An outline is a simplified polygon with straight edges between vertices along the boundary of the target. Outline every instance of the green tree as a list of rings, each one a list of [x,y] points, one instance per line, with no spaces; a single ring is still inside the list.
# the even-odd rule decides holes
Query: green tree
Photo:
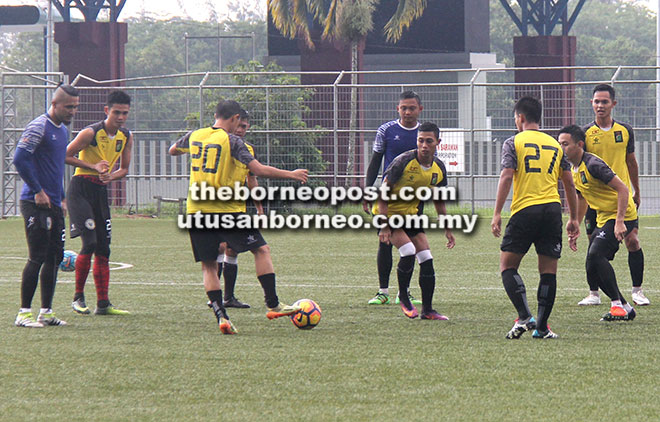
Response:
[[[314,89],[296,87],[301,82],[298,76],[283,74],[269,74],[265,72],[279,72],[283,69],[274,63],[263,65],[257,61],[251,61],[246,63],[242,62],[229,66],[228,70],[235,72],[232,76],[233,84],[243,86],[244,88],[219,93],[221,97],[231,98],[237,101],[250,113],[251,129],[249,140],[255,147],[260,161],[278,167],[287,169],[306,168],[313,174],[324,173],[328,163],[323,159],[321,152],[316,146],[316,142],[321,136],[320,132],[305,131],[305,129],[323,130],[321,126],[308,127],[304,117],[309,110],[306,104],[314,96]],[[207,103],[210,110],[214,110],[218,96],[212,94],[213,100]],[[262,88],[255,88],[255,85],[266,85],[277,86],[267,91]],[[311,185],[318,184],[312,180]]]

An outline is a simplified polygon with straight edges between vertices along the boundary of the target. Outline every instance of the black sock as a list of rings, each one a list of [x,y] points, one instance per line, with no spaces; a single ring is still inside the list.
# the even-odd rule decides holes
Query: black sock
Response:
[[[38,264],[32,261],[28,260],[25,266],[22,274],[21,293],[21,308],[30,308],[32,300],[34,296],[38,282],[39,272],[42,264]]]
[[[237,276],[237,264],[225,263],[224,266],[224,284],[225,288],[224,295],[226,301],[234,297],[234,293]]]
[[[644,265],[644,255],[641,248],[637,251],[633,252],[629,252],[628,257],[628,263],[632,280],[633,287],[641,287],[643,281]]]
[[[389,287],[389,280],[392,268],[393,263],[392,256],[392,245],[390,244],[379,242],[379,246],[377,256],[377,265],[379,281],[379,286],[381,289],[385,289]]]
[[[279,299],[276,293],[275,280],[275,273],[268,273],[257,277],[264,292],[265,300],[267,307],[272,308],[276,307],[279,303]]]
[[[587,259],[587,268],[589,273],[596,274],[599,281],[599,286],[604,293],[612,300],[619,300],[621,299],[614,270],[607,258],[596,254],[590,254]]]
[[[222,279],[222,275],[223,271],[224,262],[218,262],[218,270],[217,274],[219,279],[221,280]]]
[[[544,333],[548,331],[547,322],[552,311],[555,300],[557,287],[556,274],[546,274],[540,274],[540,280],[537,295],[538,306],[537,325],[536,325],[539,332]]]
[[[52,308],[52,303],[55,289],[58,266],[58,264],[54,264],[53,260],[47,260],[42,267],[40,275],[41,295],[41,307],[45,309]]]
[[[432,303],[435,286],[435,275],[433,263],[433,258],[420,264],[419,284],[421,289],[422,297],[422,312],[427,312],[432,310]]]
[[[83,301],[85,300],[84,297],[84,293],[80,292],[78,293],[74,293],[74,296],[73,301],[76,301],[80,299]]]
[[[526,290],[522,279],[516,269],[507,269],[501,273],[503,285],[507,294],[518,313],[519,319],[521,321],[528,319],[531,315],[526,296]]]
[[[588,262],[584,263],[587,268],[587,282],[589,286],[590,291],[599,291],[600,279],[595,272],[592,271],[590,275],[588,266]],[[589,257],[589,250],[591,246],[592,242],[593,236],[589,235],[589,244],[587,248],[587,261],[588,261]]]
[[[219,323],[221,317],[228,319],[228,316],[222,302],[222,290],[214,290],[212,291],[206,291],[207,295],[210,301],[210,306],[214,313]]]
[[[410,285],[410,281],[413,273],[415,260],[415,255],[408,255],[410,256],[401,257],[398,264],[397,268],[397,272],[399,288],[399,293],[403,292],[405,294],[399,294],[400,301],[410,308],[411,304],[407,293]]]

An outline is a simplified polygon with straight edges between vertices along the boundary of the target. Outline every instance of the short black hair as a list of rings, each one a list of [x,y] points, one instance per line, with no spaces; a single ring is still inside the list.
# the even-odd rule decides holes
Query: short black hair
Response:
[[[526,96],[519,99],[514,106],[514,110],[516,114],[523,115],[528,122],[533,123],[540,123],[542,114],[542,106],[541,102],[537,99],[530,96]]]
[[[74,86],[66,84],[60,83],[56,86],[55,92],[59,89],[66,93],[68,95],[74,97],[78,97],[79,95],[79,91]]]
[[[241,120],[245,120],[249,121],[250,117],[249,113],[244,109],[242,107],[239,114],[239,119]]]
[[[130,106],[131,102],[131,97],[123,91],[119,90],[116,90],[109,93],[107,99],[107,105],[110,109],[115,104],[125,104]]]
[[[613,100],[615,99],[615,90],[611,85],[605,84],[600,84],[593,88],[593,90],[592,95],[600,91],[605,91],[609,93],[610,95],[610,99]]]
[[[559,134],[565,133],[570,135],[572,140],[576,143],[580,141],[585,142],[586,140],[586,135],[582,128],[576,125],[568,125],[560,129]]]
[[[417,101],[418,105],[421,105],[421,100],[418,94],[412,90],[408,90],[401,93],[399,97],[400,100],[410,99],[414,99]]]
[[[440,140],[439,135],[439,128],[435,123],[429,122],[423,122],[418,128],[418,133],[421,132],[433,132],[437,140]]]
[[[215,111],[216,118],[229,119],[236,114],[240,115],[242,109],[237,101],[231,100],[223,100],[218,103],[216,109],[216,113]]]

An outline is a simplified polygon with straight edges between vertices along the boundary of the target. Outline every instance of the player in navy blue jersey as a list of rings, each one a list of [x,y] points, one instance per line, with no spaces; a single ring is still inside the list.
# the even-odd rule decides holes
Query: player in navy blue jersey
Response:
[[[63,183],[66,149],[69,139],[69,132],[65,125],[69,124],[77,111],[79,103],[79,93],[73,86],[61,85],[54,92],[51,105],[47,113],[38,117],[28,124],[17,144],[13,163],[24,182],[20,198],[21,213],[24,218],[29,257],[22,274],[21,291],[21,307],[15,321],[15,326],[36,328],[46,326],[61,326],[67,323],[54,316],[52,304],[57,275],[57,268],[63,257],[65,231],[64,220],[65,206]],[[41,309],[36,321],[32,316],[31,303],[40,278],[41,284]]]
[[[393,159],[402,153],[417,148],[418,122],[419,114],[423,109],[420,98],[414,91],[406,91],[401,94],[397,108],[400,118],[383,124],[378,129],[373,148],[373,154],[366,175],[365,186],[373,186],[378,176],[383,161],[383,172],[388,168]],[[389,304],[389,280],[392,267],[392,245],[380,241],[377,257],[377,263],[379,282],[379,290],[375,297],[369,300],[368,304]],[[409,292],[406,292],[413,304],[422,304],[419,300],[412,297]],[[369,203],[365,202],[363,206],[365,212],[370,213]],[[423,205],[420,201],[420,212]],[[395,303],[399,303],[398,295]]]

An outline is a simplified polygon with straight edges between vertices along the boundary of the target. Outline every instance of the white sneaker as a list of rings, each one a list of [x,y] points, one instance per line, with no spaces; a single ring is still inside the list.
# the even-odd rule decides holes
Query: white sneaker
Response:
[[[19,312],[16,317],[15,324],[18,327],[38,328],[42,328],[43,324],[39,322],[34,320],[31,312]]]
[[[578,303],[579,306],[584,306],[599,305],[601,304],[601,300],[599,295],[597,295],[589,294],[589,295],[579,302]]]
[[[644,294],[642,290],[637,291],[639,292],[632,293],[632,299],[634,303],[638,306],[645,306],[650,305],[650,301]]]
[[[68,324],[66,322],[56,317],[54,313],[41,313],[38,315],[37,322],[42,324],[42,326],[64,326]]]

